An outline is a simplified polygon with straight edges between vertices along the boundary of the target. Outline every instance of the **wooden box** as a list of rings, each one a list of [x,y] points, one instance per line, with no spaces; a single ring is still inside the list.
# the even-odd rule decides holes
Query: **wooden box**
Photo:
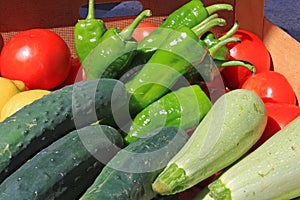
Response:
[[[292,85],[294,89],[298,99],[300,99],[300,70],[298,63],[300,60],[300,44],[288,34],[278,27],[273,24],[264,17],[264,1],[260,0],[203,0],[204,5],[210,5],[214,3],[229,3],[234,6],[234,10],[220,12],[220,16],[227,20],[227,26],[220,28],[215,28],[213,32],[220,33],[225,31],[233,24],[235,20],[238,20],[241,28],[254,32],[264,41],[270,53],[272,60],[274,70],[283,73]],[[80,8],[87,4],[87,0],[54,0],[50,1],[32,0],[14,0],[4,1],[0,1],[1,12],[0,13],[0,31],[5,41],[18,32],[24,30],[32,28],[48,28],[59,34],[67,43],[72,51],[72,55],[76,56],[74,48],[73,28],[78,19],[83,18],[80,14]],[[176,9],[190,0],[139,0],[139,9],[152,9],[153,16],[144,20],[159,24],[169,14]],[[125,27],[133,20],[134,16],[123,16],[102,18],[108,27]],[[95,4],[112,3],[116,6],[130,1],[121,0],[119,1],[113,0],[95,0]],[[106,9],[109,9],[111,5],[106,4]],[[134,8],[127,7],[129,10]]]
[[[234,7],[234,11],[222,11],[219,16],[226,18],[228,25],[222,28],[217,28],[213,31],[218,32],[225,31],[236,20],[238,20],[241,28],[252,31],[261,37],[265,43],[271,55],[273,64],[274,70],[283,73],[291,83],[299,100],[300,98],[300,71],[298,65],[298,61],[300,61],[300,43],[294,39],[281,29],[273,24],[264,17],[264,1],[260,0],[249,0],[245,1],[229,0],[203,0],[204,5],[209,5],[215,3],[231,3]],[[0,13],[0,32],[3,36],[5,41],[17,32],[27,29],[39,27],[52,29],[64,38],[72,50],[72,55],[75,56],[73,40],[73,27],[77,20],[81,18],[80,9],[82,6],[87,4],[87,0],[75,0],[71,1],[65,0],[40,1],[36,0],[11,0],[9,1],[0,1],[0,6],[2,10]],[[156,0],[141,0],[137,1],[140,5],[140,9],[151,9],[153,13],[153,17],[145,19],[155,23],[160,23],[167,15],[180,6],[190,0],[166,0],[162,1]],[[111,26],[123,27],[129,24],[132,20],[134,16],[115,17],[103,18],[109,28]],[[119,5],[122,3],[130,3],[129,1],[123,0],[118,1],[114,0],[95,0],[95,4],[112,3]],[[129,7],[128,9],[134,9]]]

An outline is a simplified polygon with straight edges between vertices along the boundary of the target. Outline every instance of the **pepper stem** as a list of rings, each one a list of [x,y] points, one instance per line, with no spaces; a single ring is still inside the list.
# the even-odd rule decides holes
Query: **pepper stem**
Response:
[[[95,19],[94,4],[94,0],[89,0],[88,7],[88,13],[86,19]]]
[[[240,38],[234,37],[230,37],[223,40],[220,40],[215,44],[211,47],[210,46],[209,51],[212,57],[216,54],[218,50],[227,44],[233,42],[241,42]]]
[[[212,4],[214,5],[207,6],[206,9],[209,15],[211,15],[211,14],[222,10],[226,10],[231,11],[233,10],[233,6],[229,4]]]
[[[199,25],[203,25],[207,23],[213,19],[214,19],[218,18],[218,14],[214,13],[216,14],[213,14],[209,16],[200,23]]]
[[[256,69],[253,64],[252,64],[249,62],[241,60],[225,60],[213,59],[214,62],[217,67],[220,68],[235,66],[239,66],[244,67],[251,71],[254,75],[256,73]]]
[[[225,26],[226,24],[226,20],[221,18],[214,18],[208,21],[209,22],[202,24],[204,23],[201,23],[193,27],[192,30],[197,36],[200,36],[212,28],[216,26]]]
[[[230,29],[230,30],[227,31],[223,36],[219,37],[219,40],[224,40],[230,37],[234,34],[235,34],[239,27],[239,24],[237,20]]]
[[[151,10],[147,9],[148,10],[145,10],[138,15],[130,25],[121,31],[119,35],[125,40],[130,40],[134,31],[144,18],[152,15],[152,14]]]

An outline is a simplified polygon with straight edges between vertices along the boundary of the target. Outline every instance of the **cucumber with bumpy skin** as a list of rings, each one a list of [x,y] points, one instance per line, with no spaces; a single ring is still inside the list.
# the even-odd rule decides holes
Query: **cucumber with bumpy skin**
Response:
[[[260,97],[253,92],[249,90],[238,89],[224,94],[215,102],[210,110],[200,123],[188,141],[180,151],[173,157],[164,170],[157,178],[152,185],[154,190],[160,194],[167,195],[178,193],[187,189],[193,186],[228,166],[237,160],[251,148],[261,136],[266,124],[267,118],[265,106]]]
[[[160,171],[161,172],[167,163],[179,150],[185,143],[188,138],[187,134],[181,129],[174,127],[164,127],[160,129],[149,133],[146,136],[139,138],[135,141],[127,146],[116,154],[109,163],[105,166],[100,174],[95,181],[81,198],[81,200],[128,200],[143,200],[151,199],[157,195],[151,188],[151,184]]]
[[[292,199],[300,196],[300,169],[299,165],[300,161],[300,117],[298,117],[281,130],[274,135],[254,151],[224,172],[218,179],[211,183],[208,187],[210,191],[204,199],[227,200],[258,200],[273,200]]]
[[[95,126],[88,126],[78,130],[74,130],[44,149],[23,165],[16,171],[2,182],[0,186],[0,199],[20,200],[37,199],[78,199],[94,180],[101,171],[105,164],[119,149],[123,147],[123,139],[120,133],[116,130],[108,126],[100,125]]]
[[[58,139],[76,128],[80,128],[102,119],[112,116],[114,112],[121,112],[122,106],[126,103],[127,93],[123,84],[119,81],[111,79],[96,79],[94,80],[80,82],[73,85],[67,86],[61,89],[54,91],[20,110],[0,124],[0,182],[1,182],[31,157],[39,151]]]

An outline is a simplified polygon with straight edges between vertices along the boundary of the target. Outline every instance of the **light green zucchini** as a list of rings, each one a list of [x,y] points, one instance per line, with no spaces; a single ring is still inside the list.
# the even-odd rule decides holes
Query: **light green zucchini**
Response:
[[[227,93],[221,96],[215,103],[207,114],[200,123],[191,137],[181,150],[173,157],[164,170],[156,179],[152,185],[153,189],[160,194],[167,195],[178,193],[187,189],[193,186],[228,166],[237,160],[251,148],[261,136],[266,124],[267,118],[265,106],[260,97],[250,90],[238,89]]]
[[[254,151],[223,173],[218,179],[211,183],[208,187],[210,191],[204,199],[229,200],[289,200],[300,196],[300,117],[298,117],[288,125],[280,131],[278,132]]]

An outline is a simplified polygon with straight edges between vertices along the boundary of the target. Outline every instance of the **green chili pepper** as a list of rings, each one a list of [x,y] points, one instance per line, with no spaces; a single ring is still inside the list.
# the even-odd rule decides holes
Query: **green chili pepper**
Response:
[[[182,25],[175,30],[169,30],[170,33],[166,39],[157,50],[150,59],[143,67],[126,85],[127,90],[133,95],[130,102],[131,112],[139,111],[158,99],[167,92],[176,81],[180,77],[189,70],[189,67],[203,58],[207,51],[205,45],[199,43],[199,36],[213,27],[218,25],[221,26],[227,24],[224,19],[217,18],[212,20],[204,25],[202,24],[196,26],[191,29],[191,28]]]
[[[106,31],[106,27],[103,21],[99,19],[95,19],[94,8],[94,0],[89,0],[88,7],[88,13],[86,19],[82,20],[77,20],[79,21],[75,24],[74,31],[74,41],[76,53],[78,57],[81,62],[82,63],[86,57],[91,51],[94,47],[98,45],[99,41],[102,36]]]
[[[193,80],[192,84],[196,81],[202,81],[209,82],[214,79],[214,77],[220,73],[224,67],[239,66],[244,67],[248,69],[253,73],[257,72],[256,71],[255,67],[250,63],[246,61],[240,60],[228,60],[229,54],[229,50],[225,45],[231,42],[240,42],[240,39],[236,37],[231,37],[238,29],[239,25],[238,22],[235,22],[231,29],[222,36],[216,39],[213,33],[209,31],[202,35],[200,42],[203,44],[203,41],[207,47],[211,57],[212,57],[211,62],[203,63],[199,63],[199,66],[195,65],[194,68],[189,71],[185,74],[185,78],[189,80]]]
[[[225,44],[227,44],[231,42],[238,42],[242,41],[240,39],[236,37],[232,37],[233,34],[238,30],[239,26],[238,22],[236,21],[230,30],[229,30],[222,36],[218,38],[215,38],[214,34],[211,32],[207,32],[201,36],[201,40],[202,40],[205,42],[209,49],[210,53],[213,58],[220,59],[224,60],[228,58],[229,54],[229,51]]]
[[[86,75],[87,79],[104,78],[119,78],[126,70],[126,68],[135,54],[137,46],[137,41],[132,38],[132,35],[135,29],[144,18],[152,15],[151,10],[143,10],[134,20],[131,25],[130,25],[121,31],[117,28],[112,28],[108,29],[100,39],[99,43],[91,52],[87,57],[82,64]]]
[[[166,126],[174,126],[185,130],[190,129],[197,125],[203,118],[211,108],[212,104],[210,100],[207,95],[203,92],[199,85],[189,85],[178,89],[165,95],[145,108],[140,112],[135,117],[125,138],[126,143],[132,143],[138,138],[158,128]]]
[[[174,29],[182,25],[186,26],[191,28],[200,23],[214,13],[218,11],[225,10],[231,10],[233,9],[232,5],[228,4],[214,4],[210,6],[206,7],[203,4],[200,0],[192,0],[170,14],[164,22],[154,31],[140,42],[138,46],[138,52],[137,59],[134,63],[135,65],[143,64],[152,56],[154,52],[160,45],[168,36],[169,29]]]

